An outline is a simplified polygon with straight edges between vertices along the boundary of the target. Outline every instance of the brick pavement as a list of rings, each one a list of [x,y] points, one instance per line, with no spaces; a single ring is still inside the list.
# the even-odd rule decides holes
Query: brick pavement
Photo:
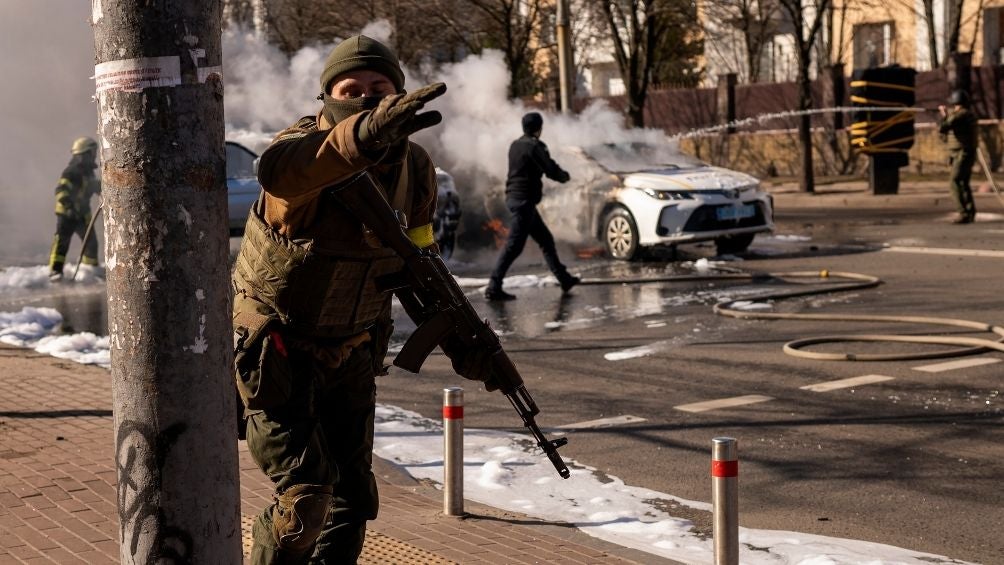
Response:
[[[117,563],[119,555],[115,465],[113,447],[110,372],[0,344],[0,564],[14,563],[67,565]],[[378,462],[375,469],[380,482],[381,516],[372,523],[360,563],[443,564],[515,564],[532,563],[565,564],[667,562],[657,557],[596,540],[565,524],[549,524],[527,517],[467,502],[468,517],[452,518],[441,514],[442,501],[433,487],[419,483],[386,462]],[[246,553],[251,518],[270,500],[271,486],[248,456],[242,442],[240,452],[242,515]]]

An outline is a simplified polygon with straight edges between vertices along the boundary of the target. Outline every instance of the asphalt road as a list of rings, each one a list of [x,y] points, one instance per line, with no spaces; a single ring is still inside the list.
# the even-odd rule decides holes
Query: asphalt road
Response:
[[[730,435],[740,441],[741,525],[875,541],[982,563],[1004,563],[1004,494],[1004,408],[1001,352],[961,357],[962,367],[918,369],[954,359],[877,362],[813,361],[783,354],[782,344],[797,338],[848,333],[887,333],[963,335],[987,338],[990,334],[909,324],[738,320],[714,315],[711,305],[722,299],[791,285],[724,281],[582,286],[563,299],[554,286],[514,289],[519,299],[501,306],[487,304],[472,291],[472,301],[503,333],[505,345],[542,410],[539,424],[549,427],[629,415],[643,421],[572,431],[562,454],[640,487],[710,503],[709,459],[711,438]],[[1002,286],[1004,208],[989,195],[978,195],[981,216],[976,224],[958,227],[945,222],[952,208],[942,192],[919,189],[884,198],[845,188],[825,188],[817,196],[777,193],[777,237],[759,239],[741,261],[728,262],[728,268],[760,273],[813,270],[852,271],[882,278],[878,288],[786,300],[775,305],[775,311],[952,317],[1001,324],[1004,305]],[[503,397],[453,376],[445,357],[433,355],[419,377],[396,370],[379,382],[379,401],[438,418],[442,387],[460,384],[466,388],[465,426],[519,430],[519,421]],[[597,279],[687,273],[691,261],[714,254],[712,247],[690,247],[674,262],[655,260],[629,265],[595,259],[574,261],[574,269]],[[815,346],[815,351],[916,352],[936,350],[939,346],[843,343]],[[771,397],[760,403],[688,413],[677,406],[750,395]],[[867,375],[890,377],[880,382],[820,392],[800,388],[807,385]],[[517,273],[545,273],[543,265],[532,254],[517,263]],[[457,268],[469,276],[483,276],[488,259]],[[710,515],[690,513],[698,528],[710,531]],[[644,347],[651,353],[631,357],[632,348]]]

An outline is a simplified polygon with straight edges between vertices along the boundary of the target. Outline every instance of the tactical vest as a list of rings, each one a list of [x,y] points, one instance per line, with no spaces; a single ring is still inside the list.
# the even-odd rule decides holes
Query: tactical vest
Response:
[[[242,309],[257,309],[254,304],[246,304],[242,298],[250,298],[267,306],[287,328],[305,335],[324,337],[348,337],[359,333],[371,326],[390,305],[391,294],[378,291],[375,284],[377,277],[401,270],[404,262],[390,249],[378,245],[360,222],[352,216],[328,193],[321,195],[317,216],[300,237],[290,239],[272,229],[263,221],[263,194],[250,211],[233,275],[235,298],[235,314]],[[407,157],[400,171],[392,207],[410,211],[413,191],[409,190],[408,175],[411,159]]]

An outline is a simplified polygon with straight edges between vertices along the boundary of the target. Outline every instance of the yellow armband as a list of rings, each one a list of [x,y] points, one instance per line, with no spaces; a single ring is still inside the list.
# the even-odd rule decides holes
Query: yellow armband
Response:
[[[435,243],[432,225],[431,223],[406,230],[409,238],[413,243],[420,248],[428,247]]]

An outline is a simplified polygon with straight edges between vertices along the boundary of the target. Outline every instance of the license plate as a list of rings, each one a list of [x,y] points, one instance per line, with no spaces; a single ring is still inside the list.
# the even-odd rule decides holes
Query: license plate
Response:
[[[716,216],[719,221],[733,220],[755,216],[755,206],[752,204],[743,204],[741,205],[723,206],[716,209]]]

